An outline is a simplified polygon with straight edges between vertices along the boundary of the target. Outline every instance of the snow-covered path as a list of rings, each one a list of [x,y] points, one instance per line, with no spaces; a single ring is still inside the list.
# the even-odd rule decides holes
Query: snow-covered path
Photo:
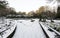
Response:
[[[38,18],[37,20],[36,18],[34,22],[31,22],[31,20],[17,20],[17,24],[16,22],[17,26],[17,28],[15,33],[13,37],[14,38],[46,38],[46,36],[45,36],[43,31],[40,26],[38,22]]]

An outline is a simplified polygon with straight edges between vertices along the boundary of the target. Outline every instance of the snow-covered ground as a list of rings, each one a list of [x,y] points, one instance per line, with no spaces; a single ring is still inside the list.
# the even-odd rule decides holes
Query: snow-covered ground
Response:
[[[15,20],[9,19],[2,19],[4,20],[0,19],[1,23],[0,21],[0,38],[7,38],[14,30],[16,26],[16,25],[15,22],[16,24]]]
[[[47,25],[51,27],[59,32],[60,32],[60,20],[52,20],[55,22],[51,22],[50,20],[48,20],[44,23]]]
[[[32,20],[15,20],[17,21],[16,25],[17,23],[17,28],[15,33],[13,37],[14,38],[46,38],[46,37],[40,25],[39,24],[38,19],[33,19],[36,21],[32,22],[30,21]]]
[[[50,38],[60,38],[59,34],[60,36],[60,33],[57,31],[55,30],[58,29],[59,28],[60,30],[60,20],[53,20],[54,22],[49,21],[51,20],[46,20],[46,22],[40,22],[41,25],[44,29],[47,34]],[[55,27],[56,29],[54,29]],[[58,35],[57,36],[57,34],[58,34]]]
[[[5,38],[7,37],[5,36],[7,36],[12,33],[15,27],[14,25],[15,25],[16,23],[17,27],[16,31],[13,37],[11,38],[46,38],[46,37],[39,23],[39,21],[39,19],[32,19],[36,21],[31,22],[31,19],[27,19],[29,20],[25,19],[18,20],[8,19],[4,19],[4,24],[2,22],[2,19],[0,19],[0,32],[8,28],[9,28],[9,27],[5,25],[6,23],[8,26],[11,21],[12,23],[11,25],[10,23],[11,27],[10,25],[11,29],[7,30],[8,31],[3,32],[3,35],[0,34],[0,36],[4,37]],[[47,30],[48,35],[52,37],[50,38],[55,38],[55,33],[48,30],[48,26],[45,24],[47,23],[42,23],[40,22],[42,24],[43,24],[43,26],[45,30],[46,32]],[[60,24],[60,20],[54,20],[55,22],[59,22]],[[50,22],[50,20],[47,20],[47,22]],[[46,25],[46,26],[45,27],[45,25]],[[2,28],[1,29],[1,27],[2,27]]]
[[[55,38],[55,35],[57,35],[53,32],[49,30],[47,29],[49,29],[47,25],[45,23],[41,22],[40,23],[41,25],[45,31],[49,38]]]

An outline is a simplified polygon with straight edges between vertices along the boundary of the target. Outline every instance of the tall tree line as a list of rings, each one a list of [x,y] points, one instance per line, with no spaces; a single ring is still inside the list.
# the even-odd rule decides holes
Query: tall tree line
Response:
[[[16,14],[16,12],[14,8],[8,6],[8,1],[4,0],[0,0],[0,16],[5,16],[11,14]]]

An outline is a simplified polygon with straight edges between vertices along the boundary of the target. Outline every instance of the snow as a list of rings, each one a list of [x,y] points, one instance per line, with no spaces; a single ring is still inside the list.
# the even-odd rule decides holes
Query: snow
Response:
[[[53,19],[54,23],[50,22],[45,22],[45,26],[46,25],[56,33],[59,35],[60,35],[60,32],[56,31],[57,30],[52,28],[56,27],[57,29],[60,28],[60,20],[54,20]]]
[[[58,38],[58,36],[59,34],[60,36],[60,33],[54,29],[52,28],[56,27],[56,28],[60,27],[60,20],[53,20],[54,22],[52,24],[51,20],[46,20],[46,22],[40,22],[41,25],[44,29],[47,34],[50,38]],[[48,29],[52,29],[53,31],[48,30]],[[57,35],[57,34],[58,34],[58,35]]]
[[[16,26],[16,24],[15,24],[15,20],[14,20],[14,23],[12,19],[4,19],[2,20],[0,19],[1,20],[1,23],[0,23],[0,38],[7,38],[13,32]],[[10,22],[12,23],[9,25]],[[4,20],[4,21],[3,20]],[[11,21],[12,20],[12,21]],[[4,23],[3,22],[4,22]],[[6,25],[7,24],[7,25]],[[9,26],[8,26],[9,25]]]
[[[4,19],[4,24],[2,24],[2,20],[0,19],[1,22],[0,22],[0,27],[1,29],[0,30],[1,33],[3,31],[6,30],[5,32],[3,32],[3,35],[0,34],[0,38],[1,38],[1,35],[3,38],[5,38],[10,35],[14,30],[17,24],[17,28],[15,33],[14,36],[12,38],[46,38],[45,34],[44,33],[40,25],[41,24],[45,31],[46,31],[46,33],[49,35],[50,38],[55,38],[55,36],[56,34],[55,33],[48,30],[49,29],[47,25],[43,23],[41,21],[39,25],[39,19],[32,19],[36,21],[31,22],[31,19],[26,20],[26,19],[21,19],[22,20]],[[60,20],[54,20],[54,22],[60,22]],[[11,26],[8,27],[9,23],[12,22],[12,24],[10,24]],[[50,20],[47,20],[47,22],[50,22]],[[5,24],[7,24],[7,26]],[[8,28],[10,28],[9,30]],[[7,31],[6,29],[8,29]],[[6,21],[6,20],[8,20]],[[5,23],[5,22],[7,22]],[[46,25],[46,26],[45,26]]]
[[[42,29],[39,24],[38,19],[33,19],[36,21],[32,22],[30,21],[32,20],[17,20],[17,24],[16,22],[17,26],[17,28],[15,33],[13,37],[14,38],[46,38],[46,37]]]
[[[40,22],[41,26],[42,26],[49,37],[50,38],[55,38],[56,33],[55,35],[55,33],[48,30],[49,29],[47,25],[46,27],[45,23],[44,25],[43,22]]]
[[[52,20],[55,22],[60,22],[60,20]],[[51,22],[51,20],[48,20],[46,19],[47,22]]]

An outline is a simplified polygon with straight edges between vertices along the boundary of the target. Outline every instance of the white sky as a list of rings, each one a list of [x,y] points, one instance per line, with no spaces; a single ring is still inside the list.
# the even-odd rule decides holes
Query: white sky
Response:
[[[9,4],[9,6],[15,8],[16,11],[18,12],[19,11],[23,11],[21,12],[25,11],[23,12],[35,11],[36,10],[40,7],[46,5],[46,1],[48,0],[7,0]],[[48,5],[52,6],[54,5],[50,4]],[[49,0],[49,1],[50,1],[51,0]],[[55,5],[56,7],[56,4]]]
[[[28,12],[33,10],[33,11],[37,10],[40,6],[46,5],[45,1],[46,2],[45,0],[7,0],[9,4],[9,6],[15,8],[17,12],[19,11],[23,11]]]

